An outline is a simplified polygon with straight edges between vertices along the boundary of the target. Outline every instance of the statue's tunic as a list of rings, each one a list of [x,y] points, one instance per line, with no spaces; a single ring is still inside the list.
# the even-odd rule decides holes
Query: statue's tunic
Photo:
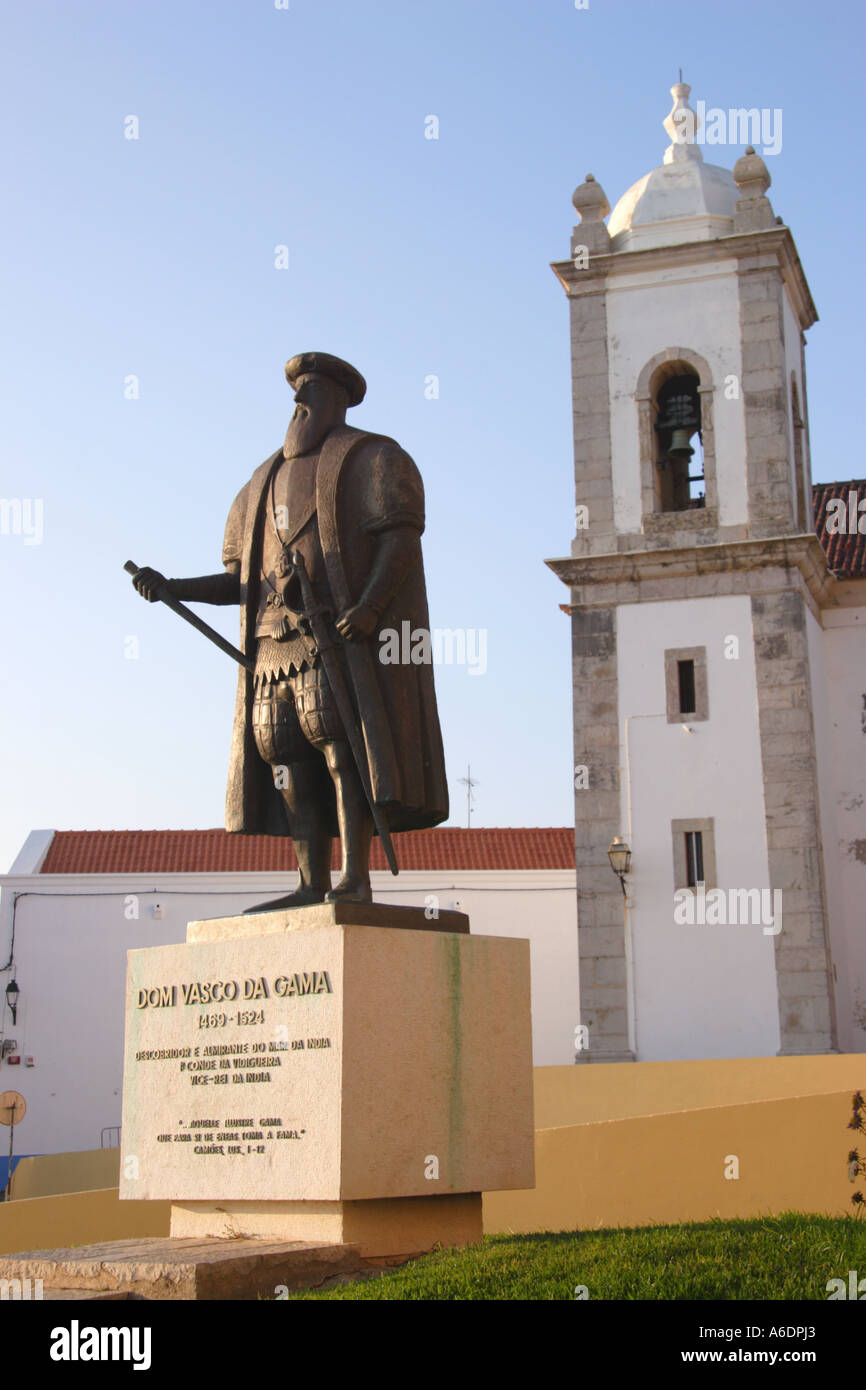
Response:
[[[356,710],[369,758],[374,795],[392,831],[421,828],[441,823],[448,815],[447,784],[431,663],[381,664],[379,632],[386,629],[430,632],[420,541],[424,526],[423,484],[414,462],[393,440],[343,426],[331,432],[322,446],[307,506],[314,509],[302,528],[306,561],[313,561],[314,590],[325,591],[335,615],[361,600],[381,532],[406,527],[413,533],[413,558],[405,576],[382,610],[374,634],[365,642],[340,643],[349,687],[359,691]],[[266,632],[262,577],[271,482],[284,460],[280,449],[258,468],[233,503],[226,526],[222,563],[240,578],[240,648],[255,661],[260,641],[279,649]],[[246,833],[292,834],[284,799],[274,783],[271,770],[257,752],[252,732],[253,674],[240,668],[226,804],[226,829]],[[289,543],[296,525],[305,519],[289,510],[288,529],[280,532]]]

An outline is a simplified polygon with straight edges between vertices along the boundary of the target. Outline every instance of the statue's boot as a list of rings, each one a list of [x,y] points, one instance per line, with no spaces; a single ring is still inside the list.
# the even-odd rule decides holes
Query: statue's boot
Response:
[[[298,886],[292,893],[245,910],[246,914],[294,908],[325,902],[330,885],[331,836],[319,833],[305,839],[298,839],[294,841],[299,867]]]
[[[347,874],[326,894],[325,901],[330,902],[344,901],[360,903],[372,903],[372,893],[369,875],[355,875]]]
[[[342,878],[326,895],[325,900],[329,902],[343,901],[363,903],[373,902],[369,873],[369,861],[374,823],[348,742],[340,741],[327,744],[325,751],[327,762],[335,785],[338,820],[342,850]]]
[[[315,905],[323,903],[326,899],[326,894],[312,892],[303,888],[299,885],[298,889],[283,897],[250,907],[244,910],[244,915],[287,909],[291,909],[309,905]]]
[[[283,790],[295,834],[293,842],[297,857],[299,870],[298,886],[291,894],[246,909],[246,914],[294,908],[323,903],[331,884],[331,859],[332,837],[318,823],[316,811],[322,793],[315,765],[308,762],[288,764],[288,784]]]

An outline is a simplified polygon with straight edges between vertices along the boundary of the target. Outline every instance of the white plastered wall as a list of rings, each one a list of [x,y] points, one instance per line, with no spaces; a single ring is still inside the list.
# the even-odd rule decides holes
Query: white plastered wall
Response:
[[[628,880],[633,948],[637,1057],[639,1061],[775,1055],[780,1045],[773,935],[764,935],[762,925],[686,926],[674,922],[674,883],[671,820],[714,818],[718,887],[769,889],[763,786],[750,601],[745,595],[623,606],[617,616],[620,739],[622,751],[622,823],[634,855]],[[666,648],[706,647],[709,720],[682,724],[667,722],[664,659]],[[739,657],[725,659],[726,638],[738,637]]]

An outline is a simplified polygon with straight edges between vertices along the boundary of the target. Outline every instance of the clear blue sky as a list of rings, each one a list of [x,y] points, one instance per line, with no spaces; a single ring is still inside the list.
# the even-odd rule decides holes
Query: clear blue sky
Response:
[[[43,499],[43,544],[0,535],[3,661],[0,865],[7,866],[31,828],[205,827],[221,824],[235,678],[231,662],[163,608],[139,601],[121,567],[128,557],[178,575],[217,571],[226,509],[255,466],[281,442],[292,404],[282,367],[292,353],[315,347],[347,357],[368,377],[368,398],[350,422],[396,436],[420,464],[427,492],[426,560],[433,626],[487,630],[488,672],[436,669],[455,823],[466,823],[460,776],[472,761],[478,825],[563,824],[572,822],[571,675],[566,593],[542,560],[567,553],[574,532],[567,303],[547,264],[568,254],[572,190],[591,169],[613,201],[662,158],[669,88],[681,64],[695,104],[782,108],[783,149],[770,163],[773,205],[792,228],[821,316],[807,352],[815,479],[861,477],[862,345],[862,5],[743,0],[686,7],[633,0],[534,0],[291,0],[287,11],[266,0],[148,0],[148,4],[21,1],[2,5],[2,455],[0,497]],[[235,638],[235,610],[200,610]],[[742,149],[722,147],[704,156],[730,167]],[[440,376],[440,399],[424,399],[425,377]],[[274,246],[289,246],[289,269],[274,269]],[[124,378],[139,377],[140,399],[124,399]],[[424,139],[425,117],[439,117],[439,140]],[[126,116],[138,116],[140,139],[124,139]],[[139,660],[124,658],[126,637],[139,638]]]

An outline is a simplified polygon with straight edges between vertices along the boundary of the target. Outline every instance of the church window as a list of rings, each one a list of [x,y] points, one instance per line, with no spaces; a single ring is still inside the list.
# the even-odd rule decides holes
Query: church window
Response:
[[[695,664],[693,660],[680,660],[677,664],[678,669],[679,703],[681,714],[691,714],[695,712]]]
[[[708,720],[709,714],[706,647],[693,647],[689,648],[667,649],[664,653],[667,719],[668,723],[694,722]]]
[[[713,818],[673,819],[671,825],[673,855],[674,885],[675,890],[696,888],[701,883],[708,889],[716,886],[716,865]]]
[[[693,887],[705,882],[702,835],[702,831],[687,831],[685,835],[685,849],[687,886]]]

